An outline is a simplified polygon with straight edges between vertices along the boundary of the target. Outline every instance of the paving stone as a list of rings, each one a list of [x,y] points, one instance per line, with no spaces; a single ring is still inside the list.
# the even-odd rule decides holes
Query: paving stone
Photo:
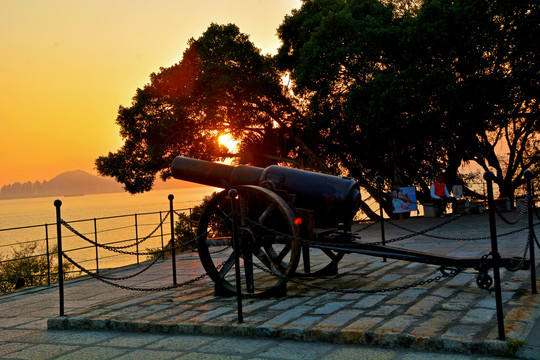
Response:
[[[390,320],[379,325],[376,330],[382,332],[398,332],[402,333],[414,323],[415,319],[414,317],[406,315],[402,315],[394,317]]]
[[[25,338],[34,334],[36,334],[36,330],[31,330],[11,329],[7,328],[1,330],[1,340],[4,341],[13,341],[21,338]]]
[[[446,287],[439,287],[435,289],[434,290],[431,294],[431,295],[443,297],[441,298],[449,298],[455,294],[457,290],[456,288],[451,288],[444,286]]]
[[[330,344],[318,343],[304,343],[300,346],[291,342],[286,342],[277,347],[271,348],[264,352],[260,353],[260,356],[265,358],[272,359],[294,360],[313,359],[320,357],[327,354],[332,350],[332,346]]]
[[[119,357],[115,357],[114,360],[149,360],[147,359],[157,360],[176,359],[179,355],[177,351],[164,351],[141,349],[136,349],[125,354]]]
[[[494,299],[490,298],[486,298],[477,302],[477,306],[484,308],[492,309],[496,309],[496,303]]]
[[[455,339],[466,340],[472,340],[480,331],[481,327],[478,325],[458,325],[452,326],[444,333],[444,336]]]
[[[240,360],[244,358],[241,356],[228,355],[218,354],[210,354],[199,352],[193,352],[188,354],[177,357],[175,360]]]
[[[270,306],[269,305],[273,304],[277,301],[273,300],[268,301],[264,299],[259,299],[253,300],[253,299],[247,302],[243,302],[243,308],[244,312],[248,313],[252,312],[256,312],[260,309],[265,308],[269,308]]]
[[[485,323],[492,319],[495,316],[496,312],[494,309],[479,308],[477,309],[473,309],[467,312],[464,317],[460,321],[461,323],[468,324],[474,324]]]
[[[451,287],[454,286],[461,287],[470,286],[474,286],[471,284],[475,281],[476,277],[476,274],[460,273],[447,282],[446,285]]]
[[[24,343],[13,343],[7,342],[9,343],[0,343],[0,357],[4,358],[8,354],[20,351],[25,348],[27,348],[34,345],[30,344]]]
[[[267,321],[268,324],[275,325],[283,325],[288,323],[308,313],[313,313],[314,306],[299,306],[294,309],[289,310],[281,313],[275,317]]]
[[[57,357],[65,353],[76,350],[77,348],[76,346],[55,344],[41,344],[33,346],[27,347],[15,352],[9,353],[2,356],[6,359],[42,359],[52,357]]]
[[[317,323],[320,322],[323,317],[321,316],[308,316],[304,315],[294,320],[289,323],[290,326],[299,326],[308,327],[312,326]]]
[[[350,322],[359,317],[362,312],[358,310],[342,310],[334,314],[321,321],[317,325],[317,327],[334,328],[338,328]]]
[[[383,317],[361,317],[361,318],[346,326],[343,330],[345,332],[357,332],[361,333],[367,330],[371,330],[372,329],[378,324],[385,320],[385,318]]]
[[[384,306],[376,307],[373,310],[365,311],[365,314],[371,316],[387,316],[395,311],[396,311],[401,307],[398,305],[382,305]]]
[[[414,301],[419,297],[426,293],[427,291],[426,289],[416,288],[411,288],[413,289],[408,289],[403,292],[397,296],[392,298],[387,301],[387,304],[410,304]]]
[[[356,347],[354,348],[341,349],[333,351],[329,354],[322,357],[321,360],[356,360],[360,359],[367,360],[389,360],[394,358],[395,352],[387,349],[383,349],[366,347]]]
[[[364,295],[365,294],[355,293],[349,293],[345,294],[341,297],[338,299],[341,301],[360,301],[360,300]]]
[[[342,301],[340,302],[330,302],[326,304],[321,307],[316,308],[313,312],[314,315],[318,315],[329,314],[333,313],[345,307],[351,306],[352,302],[350,301]]]
[[[435,316],[423,321],[416,325],[414,327],[410,332],[410,334],[419,337],[423,337],[436,336],[440,335],[443,330],[450,324],[452,323],[452,319],[445,317]]]
[[[100,343],[115,337],[119,334],[112,333],[92,331],[85,331],[71,334],[68,334],[57,340],[58,343],[71,344],[82,344],[86,345]]]
[[[453,298],[448,299],[443,303],[441,305],[442,308],[448,310],[464,310],[470,308],[471,304],[475,304],[477,302],[480,295],[479,293],[462,292],[458,292]]]
[[[423,316],[430,312],[433,307],[441,302],[443,298],[436,296],[426,296],[417,302],[406,311],[405,314],[410,315]]]
[[[67,352],[52,356],[70,358],[85,355],[84,351],[93,348],[118,349],[125,352],[113,355],[119,358],[164,358],[173,357],[199,359],[221,359],[227,356],[238,359],[303,358],[307,354],[312,358],[391,358],[395,360],[404,358],[433,359],[453,357],[478,360],[485,357],[478,352],[502,356],[508,356],[506,344],[497,339],[494,293],[477,288],[474,282],[476,271],[469,269],[456,277],[418,287],[383,293],[333,293],[289,283],[286,297],[281,298],[244,300],[244,324],[237,324],[236,298],[214,297],[212,281],[205,279],[189,287],[151,294],[133,293],[88,280],[80,281],[81,287],[70,285],[68,317],[58,317],[57,293],[52,290],[37,297],[16,297],[23,301],[16,307],[0,298],[0,310],[7,313],[4,327],[0,316],[0,349],[10,354],[46,344],[73,345]],[[413,282],[439,273],[435,266],[391,260],[385,263],[378,258],[348,253],[340,264],[340,275],[308,279],[310,284],[343,289],[374,289]],[[518,339],[528,337],[535,319],[540,316],[540,296],[529,294],[528,272],[513,273],[501,270],[504,285],[523,281],[522,285],[504,289],[502,293],[506,335]],[[423,237],[399,242],[398,246],[425,251],[435,248],[442,253],[479,251],[477,241],[472,244]],[[131,281],[130,285],[168,284],[171,278],[151,269],[140,281]],[[48,327],[64,329],[60,331],[43,331],[43,316],[49,316]],[[474,356],[436,353],[441,350],[456,352],[474,352]],[[274,350],[283,347],[284,339],[297,340],[276,355]],[[196,274],[202,267],[195,261],[196,268],[179,276]],[[329,347],[312,353],[312,346],[321,344]],[[225,340],[224,335],[241,336],[240,340]],[[412,351],[411,348],[435,350],[428,353]],[[440,230],[436,232],[451,237],[453,232]],[[17,346],[8,346],[5,341],[16,341]],[[362,344],[356,353],[351,344]],[[101,334],[112,334],[110,338],[100,339]],[[280,346],[271,346],[267,341],[277,342]],[[387,348],[371,348],[365,345],[383,346]],[[507,248],[516,247],[509,240]],[[399,236],[396,230],[389,238]],[[84,339],[85,331],[92,335]]]
[[[211,311],[203,312],[199,312],[199,315],[196,316],[192,318],[190,318],[190,322],[204,322],[220,316],[231,311],[231,309],[227,308],[219,308]]]
[[[318,296],[313,297],[305,302],[304,304],[307,305],[313,305],[324,304],[330,301],[334,300],[339,296],[335,293],[325,293],[324,295]]]
[[[398,274],[388,274],[384,276],[379,280],[382,282],[393,282],[402,278],[402,275]]]
[[[452,354],[429,353],[415,352],[408,352],[400,356],[400,360],[466,360],[470,357],[466,355]]]
[[[515,339],[523,339],[530,330],[530,325],[529,325],[525,322],[517,321],[513,321],[511,322],[504,322],[505,326],[504,328],[505,332],[506,338]],[[496,336],[493,332],[493,334],[489,334],[492,335],[494,339]]]
[[[286,310],[295,307],[299,304],[303,303],[306,300],[302,298],[288,298],[276,303],[269,307],[269,309],[274,310]]]
[[[146,348],[151,349],[178,350],[183,350],[187,351],[190,350],[197,349],[215,340],[213,337],[205,335],[192,335],[188,337],[182,337],[178,336],[168,337],[154,342],[146,346]]]
[[[381,304],[384,299],[389,295],[375,294],[377,295],[369,295],[353,304],[353,307],[358,308],[368,308]]]
[[[506,313],[505,318],[504,316],[505,321],[525,321],[525,320],[530,318],[534,318],[535,316],[538,312],[538,308],[532,307],[518,306],[520,307],[515,307],[508,311]]]
[[[260,339],[254,338],[227,337],[225,338],[210,342],[198,348],[198,351],[209,353],[219,353],[244,354],[252,354],[257,355],[264,351],[268,348],[268,341]]]

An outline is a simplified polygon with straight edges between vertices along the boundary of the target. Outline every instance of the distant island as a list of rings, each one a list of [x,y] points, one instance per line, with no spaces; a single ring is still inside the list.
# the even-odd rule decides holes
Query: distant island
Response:
[[[0,190],[0,200],[7,199],[58,196],[75,196],[106,193],[124,192],[122,185],[111,178],[102,178],[91,174],[81,170],[75,170],[62,173],[48,181],[27,182],[23,183],[17,182],[3,186]],[[176,180],[172,180],[168,182],[164,182],[158,179],[155,184],[154,189],[157,190],[179,188],[193,187],[202,186],[197,184]]]

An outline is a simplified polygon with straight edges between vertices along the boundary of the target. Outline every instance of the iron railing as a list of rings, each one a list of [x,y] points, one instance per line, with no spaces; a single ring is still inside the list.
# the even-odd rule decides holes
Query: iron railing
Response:
[[[95,218],[90,218],[67,221],[70,225],[76,226],[83,235],[93,240],[97,244],[90,244],[78,241],[78,236],[74,234],[63,234],[64,247],[61,251],[77,256],[77,261],[98,274],[102,269],[141,263],[141,257],[138,253],[150,248],[164,250],[175,228],[164,221],[170,215],[170,210],[135,213]],[[0,229],[0,238],[9,240],[0,244],[0,269],[10,263],[23,261],[31,259],[42,259],[46,264],[46,270],[39,274],[23,274],[28,285],[45,284],[50,287],[53,278],[58,276],[58,268],[53,262],[53,257],[58,255],[57,246],[56,223],[46,223]],[[102,247],[121,247],[125,244],[134,244],[134,249],[129,250],[137,253],[134,260],[132,256],[114,252],[105,255]],[[6,282],[15,283],[18,277],[8,278],[0,272],[0,282]],[[192,214],[192,208],[175,209],[174,213],[181,213]],[[73,276],[81,271],[65,271],[64,276]],[[23,256],[13,256],[21,253]],[[151,232],[151,236],[145,236]],[[23,238],[26,240],[16,241]]]

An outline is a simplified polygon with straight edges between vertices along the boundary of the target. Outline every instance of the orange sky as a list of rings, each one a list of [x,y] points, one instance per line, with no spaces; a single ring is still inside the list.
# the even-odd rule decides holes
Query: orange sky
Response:
[[[128,106],[136,89],[147,83],[150,74],[179,61],[190,37],[198,38],[212,22],[221,24],[234,23],[265,53],[274,53],[279,46],[276,30],[285,16],[301,6],[301,0],[0,0],[0,186],[17,181],[23,182],[48,180],[61,172],[78,169],[94,173],[94,159],[118,148],[122,145],[115,122],[118,105]]]

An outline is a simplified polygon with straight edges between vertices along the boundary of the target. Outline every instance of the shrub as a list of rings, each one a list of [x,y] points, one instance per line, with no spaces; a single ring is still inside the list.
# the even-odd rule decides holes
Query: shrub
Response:
[[[178,219],[175,226],[175,244],[178,252],[182,252],[186,251],[195,250],[197,246],[196,240],[196,236],[198,224],[204,210],[210,199],[217,193],[213,193],[212,195],[203,199],[202,203],[192,208],[189,214],[182,213],[178,214]],[[165,248],[164,255],[170,255],[171,251],[171,247],[169,243]],[[156,252],[160,250],[160,248],[152,248],[147,250],[150,252]],[[161,256],[161,254],[156,254],[154,255],[149,255],[148,258],[154,258],[157,256]]]
[[[24,279],[26,286],[33,286],[47,284],[47,275],[50,267],[50,278],[51,282],[58,280],[57,267],[57,249],[55,246],[48,255],[44,249],[38,249],[38,242],[29,242],[18,246],[17,248],[12,248],[12,256],[10,257],[0,254],[0,292],[5,293],[13,290],[18,279]],[[64,263],[63,266],[65,275],[71,269],[71,265]],[[49,260],[49,266],[47,260],[47,256]]]

